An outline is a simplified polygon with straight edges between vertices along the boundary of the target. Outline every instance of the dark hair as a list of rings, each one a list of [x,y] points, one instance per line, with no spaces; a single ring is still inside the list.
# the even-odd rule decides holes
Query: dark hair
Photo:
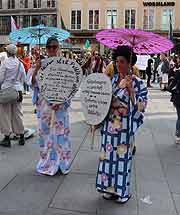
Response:
[[[162,53],[162,56],[163,54],[166,58],[168,55],[167,53]]]
[[[52,37],[48,38],[48,39],[46,43],[46,47],[50,45],[52,42],[57,42],[55,43],[59,44],[59,42],[57,38],[55,37]]]
[[[112,58],[115,62],[117,58],[117,57],[121,56],[125,58],[126,58],[126,59],[129,64],[130,62],[133,67],[135,65],[137,61],[137,57],[132,48],[128,46],[118,46],[117,49],[114,50],[112,54]],[[132,55],[132,59],[131,57]]]
[[[96,73],[103,73],[103,70],[104,62],[102,57],[99,57],[96,61],[95,68],[94,66],[93,72]]]
[[[98,50],[94,50],[92,54],[94,57],[95,55],[95,54],[97,51],[99,55],[100,55]]]

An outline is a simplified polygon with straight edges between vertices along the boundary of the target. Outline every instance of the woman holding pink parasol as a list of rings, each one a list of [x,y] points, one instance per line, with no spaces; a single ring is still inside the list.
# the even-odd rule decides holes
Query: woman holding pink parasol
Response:
[[[135,53],[142,54],[152,54],[164,52],[169,50],[173,47],[173,43],[167,39],[153,33],[135,29],[107,29],[99,32],[96,36],[97,40],[104,45],[109,47],[115,49],[115,57],[118,74],[114,75],[112,82],[113,90],[113,95],[109,113],[103,123],[102,134],[102,141],[99,165],[96,182],[96,187],[97,191],[103,193],[103,197],[107,200],[114,200],[119,203],[124,204],[131,198],[130,187],[130,181],[132,168],[134,141],[134,136],[137,130],[143,123],[144,113],[147,103],[147,89],[142,80],[132,74],[132,66],[135,65],[137,58]]]
[[[147,89],[142,80],[133,75],[129,75],[129,69],[136,63],[137,57],[129,46],[118,46],[114,54],[116,61],[118,72],[114,77],[112,82],[113,88],[113,98],[109,113],[103,124],[102,133],[102,146],[100,156],[100,161],[97,176],[96,185],[97,191],[104,193],[103,197],[108,200],[114,200],[119,203],[126,203],[130,198],[130,182],[133,153],[133,138],[137,129],[142,125],[144,116],[143,112],[144,112],[147,102]]]

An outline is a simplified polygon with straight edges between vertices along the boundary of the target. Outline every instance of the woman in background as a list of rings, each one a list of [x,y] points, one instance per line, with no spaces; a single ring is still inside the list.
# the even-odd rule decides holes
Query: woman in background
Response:
[[[0,120],[0,132],[5,136],[3,140],[1,141],[0,145],[6,147],[11,147],[11,143],[10,136],[12,133],[18,136],[19,136],[19,145],[24,145],[25,143],[24,133],[23,116],[22,106],[23,94],[22,96],[23,89],[23,85],[26,80],[26,76],[23,64],[20,62],[16,56],[17,52],[17,47],[13,44],[9,44],[6,49],[8,58],[3,63],[0,68],[0,83],[1,89],[6,89],[10,87],[14,87],[18,92],[19,96],[18,101],[12,104],[11,103],[5,104],[0,104],[0,111],[1,115]]]
[[[151,57],[148,61],[147,65],[146,72],[148,78],[147,79],[147,86],[148,88],[152,88],[151,83],[151,79],[152,73],[153,69],[152,71],[153,65],[153,61]]]
[[[169,79],[168,91],[171,92],[171,101],[174,105],[176,109],[177,114],[176,129],[176,144],[180,145],[180,58],[179,56],[176,60],[176,64],[173,70],[173,73],[171,70],[171,75]]]

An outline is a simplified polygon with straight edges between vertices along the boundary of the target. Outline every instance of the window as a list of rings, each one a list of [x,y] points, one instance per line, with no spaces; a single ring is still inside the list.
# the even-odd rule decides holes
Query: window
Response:
[[[28,0],[20,0],[20,8],[28,8]]]
[[[57,25],[57,16],[55,15],[42,15],[41,18],[41,23],[45,25],[46,26],[52,27],[56,27]]]
[[[32,26],[35,26],[41,24],[41,16],[39,15],[33,15],[32,18]]]
[[[0,0],[0,9],[2,9],[2,0]]]
[[[13,16],[14,19],[17,24],[17,26],[19,26],[21,28],[26,27],[30,27],[31,25],[30,20],[31,20],[29,15],[25,15],[23,16]]]
[[[15,0],[8,0],[8,9],[15,9]]]
[[[47,0],[47,6],[48,8],[52,8],[56,6],[56,1],[54,0]]]
[[[26,15],[24,16],[23,17],[23,25],[22,23],[23,27],[30,27],[31,25],[31,18],[30,20],[31,16],[27,15]]]
[[[0,16],[0,34],[3,35],[8,35],[11,31],[11,20],[10,16]]]
[[[33,7],[36,8],[41,8],[41,0],[34,0],[33,3]]]
[[[164,9],[162,13],[162,27],[161,25],[162,30],[169,30],[170,26],[169,28],[170,24],[170,18],[172,18],[172,26],[174,26],[174,20],[173,9]]]
[[[132,9],[126,9],[125,12],[125,28],[132,29],[134,29],[136,26],[136,10]]]
[[[117,26],[117,10],[107,10],[107,28],[109,29],[118,27]]]
[[[89,10],[89,29],[91,30],[95,30],[99,29],[99,10]]]
[[[144,8],[144,13],[143,28],[146,30],[153,30],[154,28],[155,14],[154,8],[147,8],[145,10]]]
[[[71,29],[78,30],[76,29],[81,29],[81,10],[72,10],[71,13]]]
[[[48,15],[44,14],[46,15],[33,15],[32,18],[32,26],[35,26],[40,24],[44,24],[46,26],[53,27],[57,27],[57,15],[53,15],[47,14]]]

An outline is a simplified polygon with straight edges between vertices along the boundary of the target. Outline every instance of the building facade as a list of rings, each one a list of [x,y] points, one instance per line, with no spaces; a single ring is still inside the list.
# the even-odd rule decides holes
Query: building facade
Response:
[[[58,5],[59,1],[57,0],[0,0],[0,44],[5,44],[9,43],[9,41],[8,36],[11,31],[11,16],[13,17],[16,22],[17,26],[21,28],[26,27],[34,26],[40,24],[44,24],[47,26],[52,26],[56,27],[60,23],[58,14],[60,14],[58,11],[59,7]]]
[[[123,27],[128,28],[134,28],[143,29],[149,31],[153,31],[161,34],[167,37],[169,32],[170,26],[170,22],[172,23],[174,34],[174,39],[177,44],[180,37],[180,20],[178,14],[180,7],[180,0],[60,0],[59,4],[60,10],[64,25],[68,31],[70,29],[72,43],[77,44],[83,46],[86,40],[89,39],[92,45],[95,41],[95,35],[100,29],[109,28]]]

